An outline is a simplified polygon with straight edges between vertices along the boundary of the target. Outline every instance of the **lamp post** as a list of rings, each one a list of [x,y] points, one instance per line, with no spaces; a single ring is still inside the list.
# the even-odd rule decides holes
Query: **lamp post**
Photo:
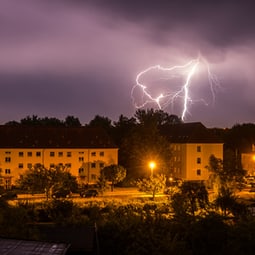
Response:
[[[151,172],[151,177],[153,177],[153,171],[156,165],[154,161],[150,161],[149,164],[149,165]]]

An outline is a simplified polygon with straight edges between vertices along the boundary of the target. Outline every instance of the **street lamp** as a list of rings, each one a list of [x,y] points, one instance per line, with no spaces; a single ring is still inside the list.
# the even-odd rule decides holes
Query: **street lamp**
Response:
[[[154,161],[150,161],[149,164],[149,166],[151,170],[151,177],[153,177],[153,171],[156,165]]]

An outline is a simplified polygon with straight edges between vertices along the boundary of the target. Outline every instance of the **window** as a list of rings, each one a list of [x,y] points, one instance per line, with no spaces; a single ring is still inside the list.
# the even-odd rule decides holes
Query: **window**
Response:
[[[37,151],[36,154],[37,157],[40,157],[41,156],[41,152],[39,151]]]
[[[58,157],[63,157],[63,152],[58,152]]]
[[[96,168],[96,163],[91,163],[91,168]]]
[[[54,157],[55,156],[55,152],[50,151],[52,152],[50,152],[50,157]]]
[[[79,157],[79,162],[83,162],[84,161],[84,157]]]
[[[6,151],[5,154],[9,154],[8,155],[12,153],[10,151]]]
[[[100,154],[101,157],[105,156],[104,155],[104,151],[101,151]]]
[[[32,163],[28,163],[27,166],[28,169],[31,169],[32,167]]]
[[[11,162],[11,158],[9,157],[5,157],[5,162]]]
[[[84,168],[79,168],[78,172],[80,173],[84,173]]]
[[[5,174],[10,174],[11,172],[11,170],[9,169],[5,169]]]
[[[27,152],[27,156],[30,157],[32,157],[32,152]]]
[[[19,157],[23,157],[24,155],[24,153],[23,152],[19,152]]]
[[[72,153],[71,152],[67,152],[67,157],[71,157],[72,155]]]
[[[96,156],[96,152],[91,152],[91,156]]]
[[[50,168],[54,168],[55,166],[55,164],[51,163],[50,166]]]
[[[197,158],[197,164],[201,164],[201,158]]]
[[[201,146],[197,146],[197,152],[201,152]]]
[[[67,168],[71,168],[71,163],[67,163],[65,164]]]
[[[96,175],[94,174],[92,174],[91,177],[92,180],[96,180]]]
[[[201,169],[197,169],[197,176],[201,176]]]
[[[19,169],[23,169],[24,165],[23,167],[23,163],[19,163],[18,166]]]
[[[99,167],[100,165],[100,168],[104,168],[104,163],[100,163]]]
[[[84,152],[79,152],[79,154],[84,154]]]

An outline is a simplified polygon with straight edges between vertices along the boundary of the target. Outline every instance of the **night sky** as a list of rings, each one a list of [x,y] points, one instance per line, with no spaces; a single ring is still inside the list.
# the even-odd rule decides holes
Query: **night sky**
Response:
[[[182,65],[201,56],[208,62],[212,74],[218,79],[213,89],[215,96],[214,103],[205,65],[201,65],[190,82],[189,95],[193,102],[188,102],[188,112],[185,117],[185,122],[201,121],[206,127],[230,127],[238,123],[255,123],[255,2],[243,0],[237,1],[191,1],[178,0],[154,1],[142,0],[138,1],[104,0],[100,1],[94,0],[0,0],[0,125],[12,120],[19,120],[29,115],[36,115],[40,117],[54,117],[62,119],[69,115],[77,116],[83,124],[87,123],[97,115],[105,116],[114,121],[122,114],[131,118],[136,110],[131,94],[138,73],[151,66],[159,64],[164,67]],[[178,87],[183,81],[180,73],[154,73],[143,81],[150,86],[151,92],[155,95]],[[170,114],[181,115],[182,97],[163,109]],[[156,103],[146,105],[144,109],[153,107],[158,110]],[[183,70],[182,75],[187,75],[187,70]],[[135,95],[142,97],[141,93]]]

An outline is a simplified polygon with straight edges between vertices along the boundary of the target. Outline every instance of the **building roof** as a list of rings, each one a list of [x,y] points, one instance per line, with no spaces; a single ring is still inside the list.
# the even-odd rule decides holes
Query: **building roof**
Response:
[[[70,245],[65,243],[56,243],[46,242],[36,241],[22,240],[10,239],[0,238],[0,254],[3,255],[56,255],[65,255]]]
[[[10,126],[4,125],[0,127],[0,148],[116,148],[116,147],[108,135],[104,130],[99,128],[79,127],[48,127],[14,126]]]
[[[200,122],[196,122],[192,123],[187,123],[175,124],[166,126],[161,130],[162,134],[168,138],[170,142],[175,143],[223,143],[223,142],[220,138],[216,136]]]

